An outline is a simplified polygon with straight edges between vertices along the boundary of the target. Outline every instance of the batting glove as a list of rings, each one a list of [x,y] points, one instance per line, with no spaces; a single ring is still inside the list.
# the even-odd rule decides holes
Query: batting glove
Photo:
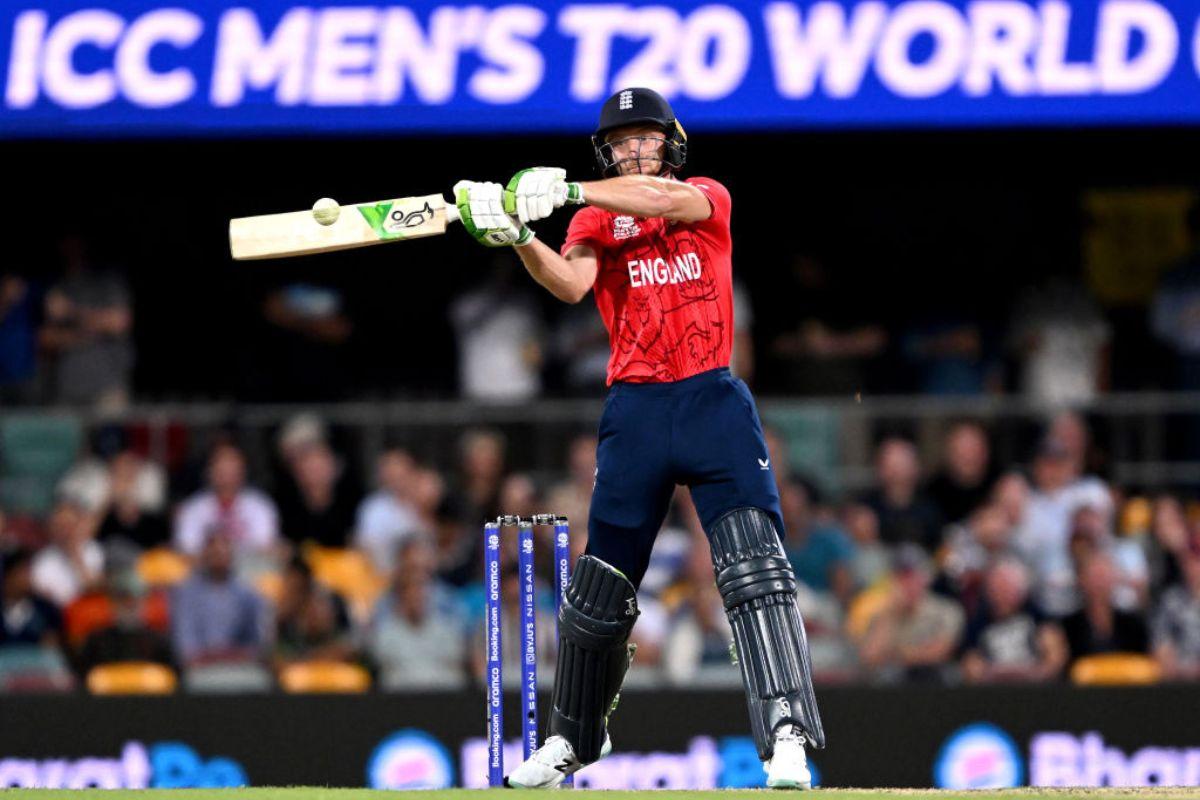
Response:
[[[536,167],[519,171],[510,180],[504,192],[505,210],[525,223],[546,218],[556,209],[566,204],[580,204],[584,201],[581,184],[573,182],[566,182],[566,170],[559,168]]]
[[[489,247],[522,246],[530,243],[535,237],[534,232],[504,210],[503,188],[498,183],[465,181],[454,184],[455,199],[461,222],[469,234],[482,244]]]

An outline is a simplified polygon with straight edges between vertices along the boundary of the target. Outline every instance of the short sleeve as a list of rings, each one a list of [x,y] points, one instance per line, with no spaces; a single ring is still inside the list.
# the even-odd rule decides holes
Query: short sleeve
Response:
[[[572,247],[582,244],[587,244],[597,250],[603,249],[605,245],[603,222],[604,215],[601,209],[589,206],[577,211],[569,225],[565,241],[559,253],[565,255]]]
[[[719,182],[709,178],[701,177],[688,178],[686,182],[700,190],[709,201],[712,207],[712,216],[698,224],[702,226],[708,226],[719,227],[728,232],[730,223],[731,207],[731,198],[727,189]]]

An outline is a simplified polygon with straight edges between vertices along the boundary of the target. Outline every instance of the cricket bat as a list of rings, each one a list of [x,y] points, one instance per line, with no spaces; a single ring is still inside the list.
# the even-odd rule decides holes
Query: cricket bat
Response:
[[[459,219],[456,206],[437,194],[342,206],[331,200],[322,199],[310,210],[231,219],[229,229],[231,255],[237,260],[265,259],[313,254],[443,234],[448,223]]]

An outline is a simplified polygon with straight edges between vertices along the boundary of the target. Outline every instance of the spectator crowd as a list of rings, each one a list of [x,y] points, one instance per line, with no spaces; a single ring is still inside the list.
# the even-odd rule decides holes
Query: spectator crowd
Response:
[[[162,346],[175,333],[161,317],[135,318],[135,309],[158,306],[120,255],[100,259],[89,241],[73,233],[56,241],[57,256],[41,270],[0,275],[0,403],[119,410],[135,400],[186,395],[208,399],[231,395],[251,401],[326,402],[379,395],[455,397],[482,403],[516,403],[543,397],[594,396],[603,391],[610,348],[606,329],[591,303],[564,307],[535,285],[508,254],[497,254],[482,271],[427,306],[405,314],[444,334],[446,347],[427,356],[449,374],[430,368],[382,369],[392,359],[386,325],[396,315],[354,300],[355,293],[335,280],[296,279],[237,286],[237,297],[228,299],[231,328],[245,327],[235,339],[239,352],[180,368],[179,349]],[[1144,298],[1139,317],[1119,314],[1101,304],[1102,291],[1079,274],[1054,273],[995,288],[987,306],[965,311],[952,302],[908,314],[904,304],[882,302],[889,291],[861,292],[864,276],[833,260],[797,251],[767,274],[735,268],[732,366],[759,393],[790,396],[848,396],[856,393],[951,396],[1016,395],[1045,408],[1086,405],[1109,391],[1194,390],[1197,386],[1195,313],[1198,254],[1165,266],[1156,290]],[[1189,430],[1187,445],[1200,438]]]
[[[84,685],[99,666],[122,662],[152,662],[169,669],[190,689],[267,689],[298,665],[351,664],[383,690],[462,686],[484,674],[481,521],[501,514],[564,513],[571,519],[573,556],[583,552],[597,441],[585,433],[566,443],[564,473],[545,481],[509,468],[504,436],[482,428],[462,434],[452,468],[441,470],[400,447],[382,447],[367,481],[353,469],[358,461],[314,415],[300,415],[279,429],[268,464],[255,470],[233,432],[219,434],[194,467],[154,463],[125,428],[109,425],[94,430],[86,453],[62,475],[46,514],[0,514],[0,690],[49,690]],[[913,440],[885,434],[876,447],[874,487],[864,494],[833,498],[790,468],[785,440],[767,431],[786,527],[785,548],[800,580],[799,603],[806,620],[817,680],[824,682],[933,681],[938,683],[1066,680],[1083,658],[1108,653],[1134,654],[1165,680],[1200,679],[1200,513],[1173,495],[1135,496],[1090,470],[1092,445],[1084,418],[1066,412],[1050,420],[1025,464],[997,464],[987,428],[969,419],[945,426],[938,463],[923,464]],[[729,632],[700,525],[684,490],[679,490],[639,593],[642,615],[633,636],[639,647],[631,684],[736,684],[738,672],[729,663]],[[555,647],[549,530],[539,530],[539,655],[542,680],[551,680]],[[511,622],[518,612],[515,536],[505,540],[502,595]],[[504,645],[515,681],[519,641],[509,634]]]

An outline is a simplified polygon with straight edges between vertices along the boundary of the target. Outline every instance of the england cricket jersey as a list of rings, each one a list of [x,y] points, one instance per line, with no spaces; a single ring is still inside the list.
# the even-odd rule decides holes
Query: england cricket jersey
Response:
[[[709,178],[693,177],[685,181],[702,191],[713,207],[709,219],[692,223],[672,222],[659,218],[646,219],[612,213],[590,205],[576,213],[570,224],[563,253],[580,243],[596,250],[599,271],[593,289],[598,308],[609,333],[611,351],[606,380],[645,383],[678,381],[705,371],[729,365],[733,337],[730,217],[731,197],[723,185]]]

